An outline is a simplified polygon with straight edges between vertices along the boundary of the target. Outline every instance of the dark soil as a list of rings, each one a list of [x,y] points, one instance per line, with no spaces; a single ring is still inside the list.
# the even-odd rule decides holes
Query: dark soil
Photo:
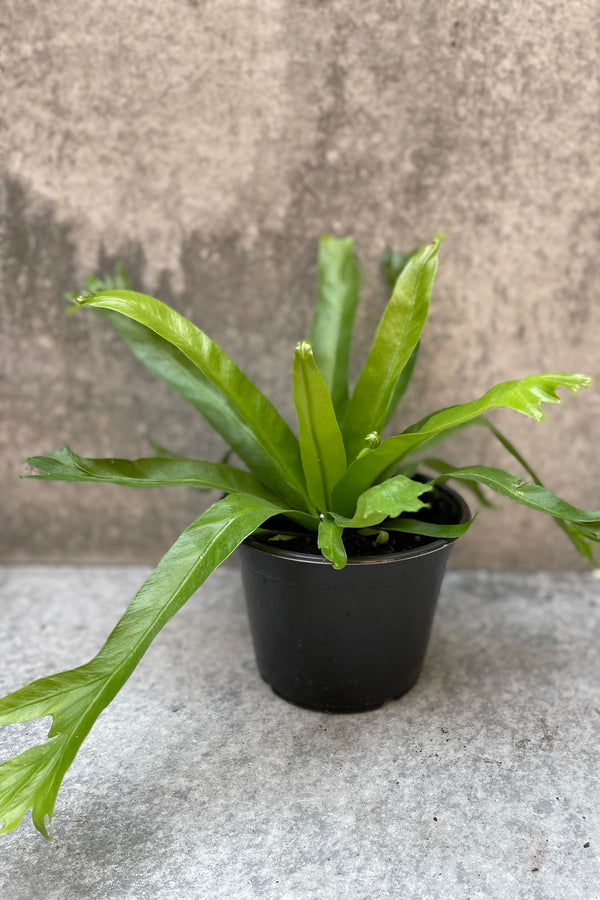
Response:
[[[343,540],[348,558],[372,556],[384,556],[419,548],[439,540],[437,538],[392,531],[388,532],[389,538],[386,543],[377,543],[375,535],[360,535],[358,530],[346,529],[343,534]],[[425,508],[416,513],[407,514],[407,517],[426,522],[441,524],[455,524],[461,521],[461,510],[452,496],[442,488],[436,488],[423,498],[430,504],[429,508]],[[317,534],[307,531],[300,536],[284,540],[271,540],[265,535],[259,541],[282,550],[321,556],[317,543]],[[263,527],[275,530],[298,532],[302,530],[296,523],[291,522],[284,516],[276,516],[266,522]],[[252,536],[251,541],[257,541],[259,538]],[[379,527],[385,530],[385,521]]]

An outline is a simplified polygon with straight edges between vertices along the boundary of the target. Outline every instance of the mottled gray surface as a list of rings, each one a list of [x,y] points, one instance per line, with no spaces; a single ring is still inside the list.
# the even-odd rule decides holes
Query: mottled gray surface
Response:
[[[221,445],[185,406],[147,378],[105,327],[89,313],[65,318],[60,291],[123,258],[136,286],[170,301],[223,344],[292,419],[289,362],[296,340],[306,336],[314,292],[316,238],[321,231],[356,234],[365,270],[365,305],[359,317],[358,359],[364,353],[385,299],[375,271],[385,243],[405,248],[441,229],[447,232],[431,321],[415,383],[398,424],[407,425],[429,410],[480,395],[495,382],[537,371],[579,371],[599,375],[600,97],[597,64],[599,10],[596,0],[489,3],[485,0],[450,0],[446,3],[364,0],[295,3],[291,0],[163,0],[112,0],[83,4],[6,0],[3,75],[6,254],[1,296],[0,473],[3,507],[0,559],[25,561],[148,561],[156,559],[203,502],[191,492],[120,493],[110,488],[18,483],[20,457],[69,443],[85,455],[145,455],[149,436],[186,453],[217,459]],[[573,502],[600,507],[600,396],[597,389],[552,412],[547,426],[511,419],[513,436],[532,454],[548,484]],[[500,568],[573,567],[577,556],[544,519],[504,504],[456,549],[457,564]],[[509,461],[483,434],[464,438],[446,455],[463,463]]]
[[[600,810],[599,599],[599,581],[590,575],[453,572],[446,578],[424,673],[417,687],[400,700],[368,714],[335,716],[300,710],[275,697],[256,672],[237,571],[220,569],[165,629],[124,690],[93,729],[63,785],[54,821],[55,842],[47,845],[28,824],[1,839],[0,895],[16,900],[218,900],[307,900],[365,900],[395,898],[455,900],[596,900],[600,894]],[[140,567],[5,567],[0,570],[2,692],[42,674],[83,661],[93,653],[148,570]],[[9,729],[0,730],[0,756],[6,757],[25,744]]]

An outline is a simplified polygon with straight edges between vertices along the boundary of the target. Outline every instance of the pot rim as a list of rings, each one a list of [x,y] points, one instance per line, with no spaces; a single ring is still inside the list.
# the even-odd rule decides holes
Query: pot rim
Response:
[[[358,557],[348,557],[347,566],[387,564],[412,559],[441,551],[459,538],[439,538],[421,547],[398,552],[382,556],[378,555]],[[288,550],[261,542],[258,538],[251,535],[240,544],[240,549],[245,548],[264,554],[303,563],[331,566],[331,562],[320,554],[311,554]],[[441,484],[438,489],[450,494],[460,508],[461,514],[457,524],[461,524],[471,519],[471,512],[468,505],[462,495],[445,484]]]

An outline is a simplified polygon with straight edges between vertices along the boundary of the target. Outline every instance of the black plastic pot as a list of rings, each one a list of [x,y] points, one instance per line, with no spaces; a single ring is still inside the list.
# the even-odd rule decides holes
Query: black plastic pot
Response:
[[[387,556],[351,558],[345,568],[337,571],[321,556],[291,552],[265,544],[252,537],[239,547],[250,624],[259,672],[277,694],[297,705],[330,712],[356,712],[375,708],[409,690],[417,681],[423,664],[439,591],[453,540],[438,539],[416,549]],[[457,493],[445,486],[440,489],[455,508],[454,522],[466,521],[470,516],[467,505]]]

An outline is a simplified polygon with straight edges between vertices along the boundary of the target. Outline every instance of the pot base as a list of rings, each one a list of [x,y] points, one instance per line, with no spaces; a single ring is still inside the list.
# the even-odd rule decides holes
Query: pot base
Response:
[[[400,694],[360,706],[345,706],[314,704],[300,702],[292,697],[287,696],[271,685],[268,685],[276,696],[295,706],[312,711],[321,712],[334,715],[337,714],[357,714],[369,712],[379,709],[384,705],[400,699],[415,686],[418,679],[418,675],[414,682],[403,691]]]

